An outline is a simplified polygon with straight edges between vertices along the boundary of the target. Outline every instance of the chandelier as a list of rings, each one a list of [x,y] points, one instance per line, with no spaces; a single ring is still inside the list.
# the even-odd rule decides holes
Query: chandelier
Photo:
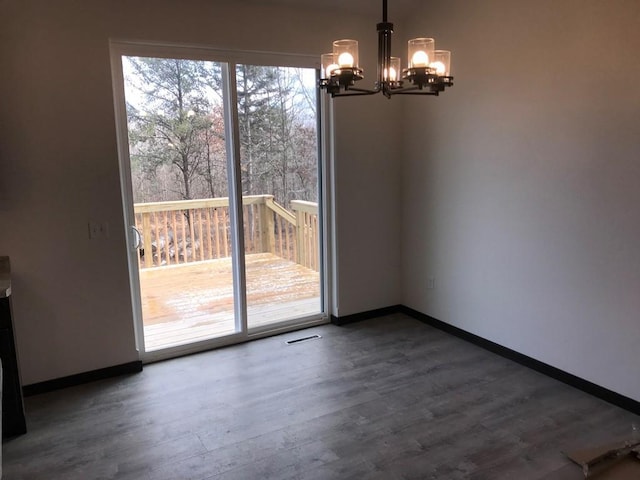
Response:
[[[408,41],[408,68],[401,70],[401,58],[391,56],[391,38],[393,31],[393,24],[387,21],[387,0],[382,0],[382,22],[377,24],[378,38],[378,52],[377,79],[374,89],[362,89],[354,86],[356,82],[364,78],[363,71],[359,66],[357,40],[344,39],[333,41],[333,52],[321,55],[321,74],[318,86],[333,97],[342,96],[369,95],[381,93],[388,98],[396,94],[436,95],[453,85],[453,78],[450,74],[451,52],[446,50],[435,50],[435,42],[433,38],[416,38]]]

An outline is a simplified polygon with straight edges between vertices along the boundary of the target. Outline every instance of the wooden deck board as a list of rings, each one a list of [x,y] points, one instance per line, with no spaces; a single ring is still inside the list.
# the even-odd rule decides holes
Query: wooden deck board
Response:
[[[235,328],[233,298],[232,267],[230,258],[220,259],[174,266],[142,269],[140,275],[146,351],[149,351],[234,333]],[[285,320],[320,313],[320,285],[318,272],[267,253],[246,255],[248,322],[250,328],[276,323]]]

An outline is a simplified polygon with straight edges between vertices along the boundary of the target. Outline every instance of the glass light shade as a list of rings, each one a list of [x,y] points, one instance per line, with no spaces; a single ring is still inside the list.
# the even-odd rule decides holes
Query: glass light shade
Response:
[[[338,66],[334,59],[334,54],[332,53],[321,54],[321,79],[329,79],[332,71],[338,68]]]
[[[429,64],[435,74],[441,76],[450,76],[450,70],[451,52],[446,50],[435,50],[433,61]]]
[[[400,81],[401,65],[401,59],[398,57],[390,57],[390,61],[389,72],[385,69],[384,74],[384,80],[391,81]]]
[[[420,68],[429,67],[430,64],[434,59],[435,42],[433,38],[416,38],[408,41],[408,68]]]
[[[358,40],[353,40],[346,39],[342,40],[337,40],[333,42],[333,53],[335,61],[340,68],[345,68],[358,67],[359,63],[358,52]]]

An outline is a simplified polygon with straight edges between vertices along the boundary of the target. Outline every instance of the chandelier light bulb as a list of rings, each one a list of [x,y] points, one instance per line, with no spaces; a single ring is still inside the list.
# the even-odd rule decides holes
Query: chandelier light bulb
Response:
[[[354,60],[352,55],[348,52],[344,52],[339,55],[338,61],[339,67],[344,68],[349,68],[353,67]]]
[[[412,63],[414,67],[426,67],[429,63],[429,57],[427,53],[421,50],[415,51],[412,57]]]
[[[435,50],[434,54],[433,61],[430,65],[436,75],[440,76],[450,76],[451,52],[446,50]]]
[[[438,75],[445,75],[446,69],[444,63],[440,61],[437,61],[430,64],[430,68],[433,69],[434,73]]]
[[[334,63],[329,65],[328,65],[325,70],[326,74],[326,78],[330,78],[334,70],[339,69],[339,65]]]
[[[401,59],[398,57],[390,57],[389,61],[389,65],[388,69],[384,67],[383,74],[383,80],[392,82],[396,82],[400,80],[399,75],[401,68]]]
[[[331,78],[331,75],[335,69],[340,68],[336,63],[334,55],[332,51],[331,53],[326,53],[321,55],[321,72],[322,78],[328,79]]]
[[[409,68],[420,68],[420,69],[429,67],[430,62],[434,61],[434,47],[435,43],[433,38],[427,38],[423,37],[409,40],[408,43],[408,63]]]
[[[384,79],[386,80],[393,81],[397,81],[398,79],[398,75],[396,70],[394,67],[390,67],[388,71],[386,70],[388,69],[384,69]]]
[[[333,49],[334,61],[338,64],[340,69],[354,68],[358,68],[358,43],[356,40],[344,39],[342,40],[337,40],[333,42]]]

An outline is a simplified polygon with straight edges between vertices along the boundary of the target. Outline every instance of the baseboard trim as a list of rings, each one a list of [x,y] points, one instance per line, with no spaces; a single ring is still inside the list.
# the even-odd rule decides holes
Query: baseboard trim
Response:
[[[127,374],[137,373],[142,371],[143,365],[141,361],[135,361],[127,363],[113,366],[81,373],[59,378],[37,383],[23,386],[23,393],[24,397],[45,393],[90,382],[109,378]]]
[[[340,326],[374,318],[395,313],[403,312],[405,307],[402,305],[391,306],[382,308],[358,313],[339,317],[331,315],[331,323]]]
[[[403,313],[424,323],[527,367],[564,383],[640,416],[640,402],[593,383],[545,363],[449,324],[423,313],[403,305],[395,305],[382,308],[339,317],[331,315],[331,323],[340,326],[395,313]],[[23,386],[23,395],[26,397],[116,376],[141,372],[143,368],[142,360],[127,363],[72,375],[29,385]]]
[[[433,327],[474,344],[480,347],[532,369],[619,407],[640,416],[640,402],[593,383],[545,363],[461,329],[405,306],[401,306],[399,311]]]

